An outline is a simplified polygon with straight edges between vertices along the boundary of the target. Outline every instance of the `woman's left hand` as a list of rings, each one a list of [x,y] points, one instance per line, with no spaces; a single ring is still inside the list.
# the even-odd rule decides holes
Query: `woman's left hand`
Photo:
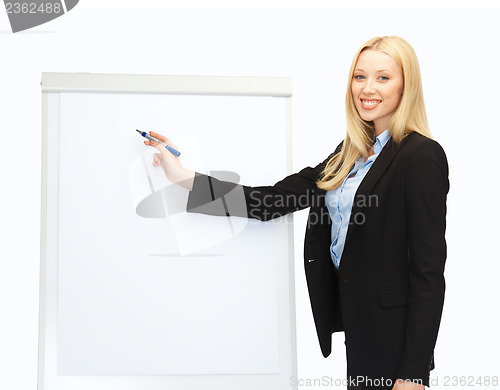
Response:
[[[413,382],[408,380],[398,379],[397,379],[392,389],[393,390],[425,390],[425,385]]]

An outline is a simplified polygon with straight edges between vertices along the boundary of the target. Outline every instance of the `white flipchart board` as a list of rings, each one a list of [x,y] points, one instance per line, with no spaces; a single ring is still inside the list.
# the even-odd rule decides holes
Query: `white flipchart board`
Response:
[[[293,388],[290,378],[296,375],[295,316],[294,307],[292,215],[266,222],[237,217],[221,217],[190,213],[178,205],[170,206],[161,191],[166,188],[179,188],[179,199],[186,199],[188,191],[169,182],[161,168],[152,167],[153,148],[145,146],[136,129],[161,133],[172,139],[181,152],[180,158],[185,166],[196,171],[216,175],[218,170],[234,172],[231,177],[246,185],[270,185],[291,173],[291,80],[286,78],[42,73],[43,121],[40,318],[38,390],[152,390],[161,389],[190,390],[208,389],[269,390]]]

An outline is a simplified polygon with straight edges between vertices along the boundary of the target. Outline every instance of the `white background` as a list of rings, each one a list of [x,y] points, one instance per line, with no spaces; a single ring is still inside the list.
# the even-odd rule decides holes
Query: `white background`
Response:
[[[435,388],[496,388],[474,382],[499,374],[497,312],[499,257],[497,248],[498,220],[496,156],[500,127],[497,117],[500,89],[498,45],[500,10],[443,10],[450,2],[429,1],[418,4],[436,9],[396,10],[396,2],[356,2],[357,9],[349,10],[347,2],[312,1],[306,4],[317,9],[302,10],[305,1],[290,2],[288,11],[282,2],[252,2],[253,10],[243,9],[250,4],[242,1],[239,10],[227,10],[228,2],[212,2],[210,10],[200,10],[201,2],[115,1],[81,0],[81,4],[65,16],[23,33],[11,34],[6,13],[0,16],[1,71],[0,76],[0,167],[1,171],[0,214],[0,389],[36,389],[37,361],[40,212],[41,111],[40,78],[43,71],[194,75],[280,76],[293,77],[293,163],[295,171],[324,160],[345,135],[344,101],[349,67],[355,52],[363,42],[374,36],[398,35],[409,41],[416,51],[421,67],[427,113],[432,132],[445,149],[449,158],[451,187],[448,202],[448,260],[446,270],[447,288],[444,312],[435,353],[436,368],[430,375]],[[343,336],[335,333],[332,356],[324,360],[318,345],[303,272],[302,253],[306,211],[296,212],[296,291],[299,377],[307,390],[333,388],[327,382],[321,386],[305,386],[306,380],[345,377]],[[266,139],[254,139],[248,133],[248,141],[271,149],[279,146],[266,144]],[[453,386],[453,376],[463,377],[469,385]],[[473,2],[454,2],[454,7],[467,8]],[[492,0],[479,6],[498,6]],[[168,10],[168,8],[191,7],[187,10]]]

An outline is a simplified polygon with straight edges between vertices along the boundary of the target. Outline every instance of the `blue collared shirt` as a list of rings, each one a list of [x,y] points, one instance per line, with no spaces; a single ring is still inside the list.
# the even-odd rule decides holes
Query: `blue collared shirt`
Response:
[[[374,146],[374,154],[365,161],[362,156],[357,160],[353,168],[340,187],[326,192],[326,203],[332,222],[331,238],[332,242],[330,249],[332,259],[335,267],[338,269],[339,267],[349,224],[354,197],[361,182],[366,175],[381,151],[391,137],[387,129],[377,137]]]

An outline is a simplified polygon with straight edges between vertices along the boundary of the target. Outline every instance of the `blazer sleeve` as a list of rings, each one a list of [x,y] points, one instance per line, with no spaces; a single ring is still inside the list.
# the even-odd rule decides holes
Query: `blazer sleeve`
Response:
[[[307,167],[295,173],[290,175],[270,186],[260,186],[252,187],[221,180],[211,176],[196,172],[192,188],[188,196],[186,211],[221,216],[237,216],[267,221],[318,203],[318,196],[324,195],[324,191],[316,187],[316,180],[329,159],[340,150],[342,142],[333,153],[315,167]]]
[[[405,184],[409,260],[409,301],[405,343],[397,378],[402,379],[418,380],[429,387],[429,371],[435,366],[433,353],[438,333],[444,301],[445,287],[444,271],[447,252],[445,239],[446,217],[446,200],[449,187],[447,158],[441,146],[432,139],[420,144],[413,152],[408,162]]]

